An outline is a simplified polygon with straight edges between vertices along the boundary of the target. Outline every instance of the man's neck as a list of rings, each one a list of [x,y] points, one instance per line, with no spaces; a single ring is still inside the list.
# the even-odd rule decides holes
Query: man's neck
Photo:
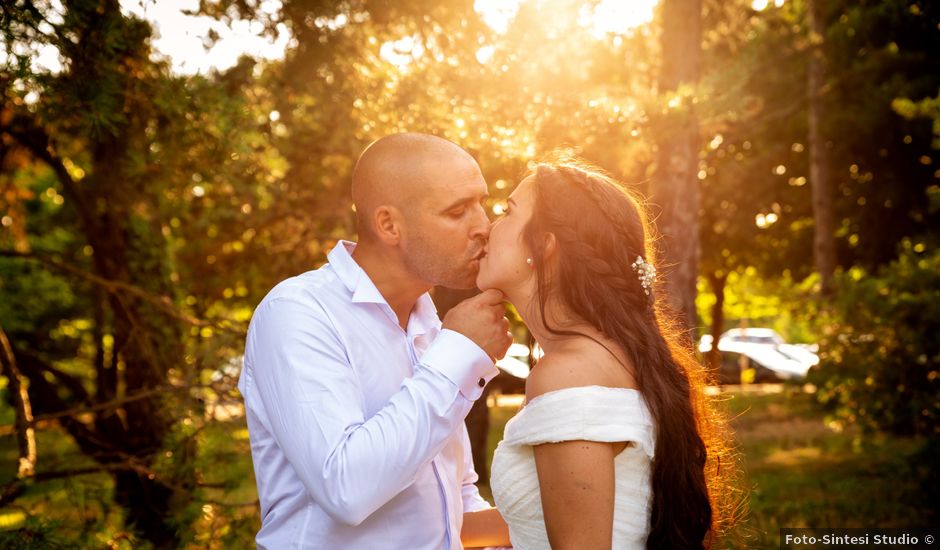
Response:
[[[356,246],[352,253],[352,257],[369,278],[394,312],[402,329],[407,330],[410,315],[419,297],[430,290],[430,286],[426,283],[415,279],[407,270],[397,256],[381,249],[377,246],[371,246],[365,242]]]

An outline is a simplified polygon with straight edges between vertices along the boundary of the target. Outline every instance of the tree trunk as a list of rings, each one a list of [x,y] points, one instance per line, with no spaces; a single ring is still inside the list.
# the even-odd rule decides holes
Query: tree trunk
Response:
[[[184,355],[179,324],[139,298],[116,292],[110,294],[108,301],[113,318],[114,365],[101,371],[104,376],[97,381],[96,397],[131,395],[166,386],[169,371]],[[162,269],[165,250],[160,236],[133,228],[143,226],[127,206],[112,199],[101,217],[101,232],[86,236],[93,249],[96,269],[103,278],[139,286],[157,296],[170,296],[169,279]],[[150,469],[157,454],[162,451],[175,421],[161,394],[126,402],[120,408],[123,415],[114,410],[101,411],[95,418],[96,436],[106,443],[112,450],[95,458],[102,463],[126,463],[130,458],[145,469]],[[181,503],[189,495],[176,495],[171,486],[192,490],[195,485],[194,475],[182,476],[178,479],[156,479],[140,471],[120,469],[113,474],[115,485],[114,500],[127,511],[126,523],[157,548],[174,548],[179,543],[177,532],[171,523],[175,496]],[[119,161],[127,154],[123,149],[107,155],[107,159],[95,164],[89,179],[97,196],[109,196],[119,185],[114,176],[122,173],[111,164]],[[118,375],[117,361],[125,366]],[[178,472],[189,472],[189,468],[181,467]],[[180,455],[176,461],[186,460]]]
[[[465,421],[471,445],[474,467],[479,477],[479,483],[489,483],[487,456],[487,442],[489,427],[489,416],[486,402],[488,387],[481,396],[473,405]],[[436,287],[433,292],[433,298],[438,310],[439,316],[443,319],[447,312],[462,301],[479,293],[478,289],[458,290],[441,287]]]
[[[814,254],[816,266],[821,278],[821,293],[825,296],[832,294],[832,279],[835,267],[834,217],[833,208],[833,192],[829,166],[830,162],[827,142],[823,129],[825,85],[828,77],[825,53],[825,39],[826,29],[823,15],[825,4],[819,0],[809,0],[808,11],[811,47],[808,74],[810,178],[815,229],[814,234]]]
[[[127,516],[125,523],[143,538],[151,543],[155,549],[170,549],[178,547],[179,542],[176,530],[168,521],[168,511],[172,510],[171,501],[174,495],[172,489],[158,481],[150,478],[145,474],[131,470],[122,470],[115,473],[113,477],[115,482],[114,500],[126,510]]]
[[[716,301],[712,308],[712,322],[711,326],[712,344],[707,356],[708,371],[713,378],[710,383],[717,384],[720,380],[721,355],[718,347],[724,323],[723,307],[725,296],[724,292],[727,279],[727,273],[720,275],[711,272],[708,277],[709,283],[712,291],[716,297]]]
[[[701,0],[663,0],[663,27],[661,43],[663,61],[659,79],[659,94],[663,99],[670,94],[680,92],[679,99],[671,103],[666,116],[661,120],[662,126],[658,143],[656,170],[652,183],[652,201],[662,210],[656,222],[661,239],[661,264],[668,267],[664,270],[667,303],[673,308],[681,327],[686,329],[688,345],[692,345],[694,328],[698,324],[695,307],[696,285],[700,247],[698,228],[699,197],[698,160],[700,141],[698,122],[694,113],[692,101],[694,94],[687,96],[682,91],[688,88],[694,90],[699,77],[701,49]]]

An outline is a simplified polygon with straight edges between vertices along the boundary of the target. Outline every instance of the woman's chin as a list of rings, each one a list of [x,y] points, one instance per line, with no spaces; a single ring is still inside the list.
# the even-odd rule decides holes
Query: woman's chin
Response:
[[[490,279],[486,274],[485,269],[481,268],[477,276],[476,281],[476,285],[481,291],[485,291],[491,289],[495,289],[499,290]]]

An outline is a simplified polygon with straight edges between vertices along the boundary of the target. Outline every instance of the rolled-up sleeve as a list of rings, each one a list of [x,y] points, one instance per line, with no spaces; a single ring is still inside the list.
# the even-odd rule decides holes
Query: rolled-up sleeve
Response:
[[[317,302],[289,297],[280,297],[264,302],[254,314],[249,331],[246,355],[252,363],[252,380],[266,412],[272,434],[313,500],[336,521],[356,526],[411,483],[420,467],[440,452],[482,392],[482,385],[496,374],[492,363],[482,350],[460,334],[442,330],[398,392],[374,416],[364,418],[361,386],[340,338],[328,315]]]

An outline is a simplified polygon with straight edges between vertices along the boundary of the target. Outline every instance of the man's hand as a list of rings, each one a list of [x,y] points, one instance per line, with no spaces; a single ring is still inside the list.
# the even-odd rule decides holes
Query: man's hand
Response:
[[[490,289],[464,301],[452,308],[445,316],[443,320],[443,328],[459,332],[474,342],[488,354],[494,361],[504,356],[512,342],[512,336],[509,330],[509,323],[505,316],[505,309],[503,305],[503,295],[499,290]]]

